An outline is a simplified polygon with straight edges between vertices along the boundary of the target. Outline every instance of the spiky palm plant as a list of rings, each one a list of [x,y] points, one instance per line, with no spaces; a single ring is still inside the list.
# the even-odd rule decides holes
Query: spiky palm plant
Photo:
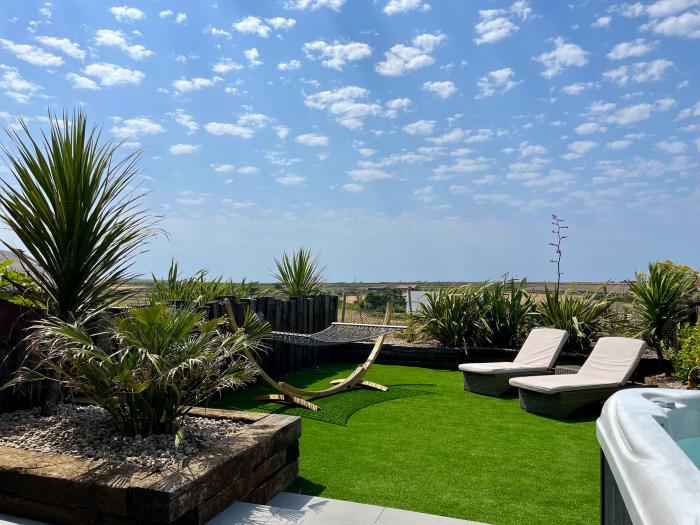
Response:
[[[520,281],[510,278],[504,277],[502,281],[488,283],[482,288],[483,300],[483,311],[481,321],[485,330],[484,338],[493,346],[503,348],[513,348],[523,336],[528,327],[534,320],[536,314],[535,305],[526,289],[527,283],[526,278]]]
[[[582,293],[575,293],[570,289],[562,292],[557,289],[552,292],[545,286],[545,296],[536,306],[539,317],[538,325],[565,330],[570,334],[566,345],[573,350],[584,352],[591,348],[597,338],[614,333],[619,329],[619,322],[612,308],[615,299],[609,294],[600,290]]]
[[[139,208],[143,194],[133,190],[136,185],[138,153],[117,157],[118,143],[102,140],[100,128],[88,127],[86,115],[79,111],[69,117],[66,113],[61,120],[50,113],[50,131],[36,139],[24,120],[19,120],[21,133],[11,129],[6,130],[12,145],[2,147],[13,178],[1,181],[0,217],[18,237],[24,248],[8,245],[10,251],[46,297],[48,313],[64,320],[84,319],[108,307],[121,303],[132,293],[125,285],[134,277],[129,271],[133,259],[156,232],[153,217]]]
[[[641,337],[662,357],[664,345],[675,348],[677,344],[677,336],[679,325],[688,320],[694,297],[697,292],[697,285],[693,276],[679,267],[660,262],[649,264],[648,274],[642,272],[637,275],[636,281],[629,283],[632,299],[632,334]]]
[[[325,267],[320,267],[318,257],[314,257],[311,250],[302,247],[292,253],[291,257],[285,252],[280,259],[275,258],[276,272],[271,275],[277,280],[277,288],[284,295],[288,297],[320,295],[323,291],[326,283],[324,275]]]
[[[255,379],[255,370],[243,355],[244,350],[254,352],[263,349],[263,339],[270,335],[270,325],[248,312],[241,327],[234,333],[222,331],[219,319],[208,321],[194,308],[175,309],[162,304],[154,304],[147,307],[132,309],[112,321],[105,333],[115,344],[116,351],[109,351],[93,343],[92,334],[81,324],[52,318],[44,322],[41,332],[44,346],[49,350],[41,368],[22,371],[15,381],[19,383],[47,378],[40,371],[46,367],[53,372],[49,377],[72,390],[85,394],[110,414],[119,430],[126,435],[162,433],[175,434],[182,417],[194,406],[202,403],[220,390],[239,388]]]
[[[39,300],[45,302],[48,315],[64,321],[85,321],[107,308],[124,302],[133,292],[126,285],[134,276],[129,272],[133,259],[143,248],[148,239],[156,233],[154,218],[140,207],[143,194],[135,190],[139,153],[118,157],[118,143],[103,139],[99,127],[89,127],[84,113],[77,111],[70,116],[66,114],[60,119],[49,112],[50,130],[35,137],[24,120],[19,120],[20,131],[6,129],[10,144],[2,147],[12,176],[0,183],[0,218],[17,236],[23,247],[7,245],[15,258],[38,286]],[[43,408],[43,413],[49,413],[57,400],[57,389],[50,389]]]
[[[483,305],[481,290],[473,287],[459,287],[461,288],[442,289],[426,295],[426,302],[419,304],[418,312],[413,319],[413,326],[420,338],[424,340],[435,340],[446,347],[461,348],[478,345],[482,340],[483,328],[480,321]]]

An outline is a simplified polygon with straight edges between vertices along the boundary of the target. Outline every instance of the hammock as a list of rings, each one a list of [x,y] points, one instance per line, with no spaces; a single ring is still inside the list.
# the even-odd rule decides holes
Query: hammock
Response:
[[[274,331],[272,333],[273,340],[293,345],[306,346],[329,346],[364,341],[370,339],[375,339],[381,336],[406,329],[407,326],[393,325],[361,324],[333,322],[327,329],[311,334],[304,334],[288,332]]]

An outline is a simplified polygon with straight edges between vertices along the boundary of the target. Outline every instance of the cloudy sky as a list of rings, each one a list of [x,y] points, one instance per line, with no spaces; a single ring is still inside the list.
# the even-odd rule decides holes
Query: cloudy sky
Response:
[[[490,278],[508,272],[533,279],[552,278],[549,216],[557,212],[570,226],[564,257],[565,280],[627,279],[653,259],[669,258],[700,267],[700,177],[697,169],[700,158],[700,0],[659,0],[655,3],[430,0],[253,0],[185,2],[64,0],[52,2],[4,2],[0,14],[0,119],[9,127],[20,114],[37,127],[45,125],[47,109],[83,107],[107,135],[143,152],[141,166],[147,206],[163,216],[163,226],[171,235],[156,240],[136,264],[139,272],[164,274],[172,256],[189,272],[201,267],[235,278],[265,279],[274,256],[303,244],[319,252],[332,280],[421,280]]]

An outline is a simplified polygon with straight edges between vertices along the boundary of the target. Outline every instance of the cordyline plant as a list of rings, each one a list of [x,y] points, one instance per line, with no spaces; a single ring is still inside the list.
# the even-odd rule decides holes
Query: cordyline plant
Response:
[[[291,257],[285,252],[280,259],[275,258],[276,272],[271,275],[278,281],[277,290],[287,297],[306,296],[312,296],[321,294],[326,283],[324,275],[325,267],[320,267],[318,258],[314,257],[310,249],[300,248],[292,253]]]
[[[88,397],[109,413],[119,431],[126,435],[177,434],[182,418],[196,405],[201,404],[221,390],[238,388],[254,380],[256,372],[243,355],[244,351],[255,352],[264,349],[262,340],[270,335],[270,325],[248,312],[241,327],[233,333],[220,329],[221,319],[205,320],[204,314],[193,308],[176,309],[162,304],[154,304],[146,307],[131,309],[113,319],[104,333],[117,349],[111,352],[95,344],[92,336],[83,325],[54,318],[46,320],[38,332],[43,339],[35,341],[45,349],[45,358],[38,368],[22,370],[14,381],[18,383],[49,379]],[[41,371],[49,369],[50,374]]]
[[[88,126],[86,116],[78,110],[71,117],[66,114],[60,119],[49,113],[50,131],[34,136],[24,121],[19,119],[19,131],[6,129],[11,145],[2,147],[12,177],[0,183],[0,218],[18,238],[24,248],[8,245],[9,249],[36,286],[37,298],[27,297],[45,303],[47,316],[68,322],[85,322],[107,308],[123,303],[133,292],[126,285],[134,276],[129,271],[134,257],[139,254],[150,237],[156,234],[155,218],[140,208],[142,193],[136,190],[138,153],[117,157],[118,143],[102,139],[100,129]],[[50,414],[58,401],[58,389],[51,388],[46,393],[41,413]]]
[[[254,294],[258,286],[256,282],[246,282],[245,277],[239,284],[229,280],[225,280],[220,276],[208,280],[208,271],[204,269],[199,270],[189,277],[183,277],[179,271],[177,262],[172,261],[166,279],[159,279],[152,274],[152,282],[146,294],[149,301],[162,303],[166,302],[179,301],[192,304],[201,305],[218,297],[223,296],[249,297]]]
[[[632,307],[633,320],[632,335],[643,338],[656,352],[662,359],[664,346],[675,350],[678,343],[677,338],[680,325],[688,321],[697,289],[697,274],[666,260],[649,264],[648,273],[639,272],[635,282],[629,282],[630,292],[633,298]]]
[[[481,323],[485,330],[485,339],[490,345],[500,348],[513,348],[524,336],[527,329],[534,321],[536,314],[535,305],[526,289],[527,285],[526,278],[519,281],[505,276],[502,281],[487,282],[482,289],[483,310],[481,316]]]
[[[483,335],[483,327],[481,323],[481,316],[483,305],[483,296],[480,288],[466,286],[457,288],[443,289],[427,294],[425,303],[420,303],[417,314],[413,317],[413,326],[421,339],[426,340],[435,340],[444,346],[456,348],[464,348],[477,345],[481,342]]]

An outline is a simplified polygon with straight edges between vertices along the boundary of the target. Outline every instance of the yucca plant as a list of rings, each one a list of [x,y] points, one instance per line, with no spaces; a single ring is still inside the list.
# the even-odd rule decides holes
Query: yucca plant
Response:
[[[534,320],[536,314],[535,305],[526,289],[527,283],[526,278],[519,281],[511,278],[504,277],[502,281],[489,282],[482,288],[483,302],[483,308],[481,322],[484,328],[484,338],[492,346],[503,348],[514,348],[523,337],[528,327]]]
[[[557,289],[551,292],[546,286],[544,298],[536,306],[538,317],[537,324],[543,326],[565,330],[570,334],[566,345],[571,349],[582,352],[589,351],[599,337],[612,334],[619,330],[619,322],[613,310],[614,298],[602,289],[583,293],[574,293],[571,289],[561,292]]]
[[[87,396],[111,415],[117,427],[124,435],[175,434],[182,418],[194,406],[202,403],[221,390],[238,388],[254,380],[255,370],[243,355],[244,351],[256,352],[263,348],[263,339],[270,334],[270,325],[248,312],[241,327],[232,334],[220,327],[221,319],[207,320],[194,307],[172,308],[162,304],[153,304],[147,307],[131,309],[112,320],[104,334],[113,342],[116,350],[109,351],[93,343],[93,335],[84,325],[52,318],[43,322],[40,344],[48,350],[41,367],[23,371],[15,378],[16,383],[45,379],[52,379],[72,390]],[[46,369],[53,373],[47,375],[41,372]]]
[[[148,302],[166,302],[179,301],[191,304],[201,305],[218,297],[234,295],[238,297],[248,297],[254,292],[256,283],[247,283],[244,278],[241,283],[235,283],[230,280],[224,280],[222,276],[214,278],[208,278],[208,271],[204,269],[199,270],[189,277],[183,277],[179,271],[177,262],[172,261],[166,279],[159,279],[153,274],[151,284],[146,294]]]
[[[276,273],[271,273],[277,282],[277,291],[287,297],[320,295],[323,291],[326,283],[324,275],[325,267],[320,267],[318,257],[314,257],[311,250],[303,247],[293,252],[290,257],[285,251],[280,259],[275,258]]]
[[[682,268],[666,262],[649,263],[648,273],[639,272],[635,282],[629,282],[632,299],[632,335],[643,338],[657,353],[660,359],[663,355],[663,346],[677,348],[677,337],[679,326],[688,320],[695,295],[697,291],[697,282],[693,275]]]
[[[134,277],[129,271],[132,262],[149,238],[156,233],[154,217],[140,209],[143,193],[135,191],[139,153],[134,153],[117,158],[119,143],[102,140],[100,128],[88,127],[86,115],[79,111],[69,117],[66,113],[61,120],[49,113],[50,131],[36,139],[24,121],[19,119],[20,132],[10,129],[6,130],[12,146],[3,146],[12,178],[1,182],[0,217],[20,240],[25,249],[7,244],[10,251],[36,284],[50,314],[64,320],[80,320],[122,302],[134,292],[126,284]]]
[[[483,301],[480,289],[472,287],[459,287],[461,288],[442,289],[426,295],[426,302],[419,304],[418,312],[413,319],[413,326],[420,338],[424,340],[435,340],[444,346],[456,348],[460,347],[464,348],[477,345],[482,341],[483,331],[481,320]]]

